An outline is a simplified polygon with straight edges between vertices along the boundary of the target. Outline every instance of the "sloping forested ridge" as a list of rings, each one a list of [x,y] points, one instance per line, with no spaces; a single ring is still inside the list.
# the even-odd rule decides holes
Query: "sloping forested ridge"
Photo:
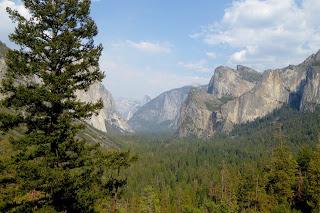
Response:
[[[318,212],[320,203],[319,169],[320,146],[317,149],[318,134],[320,127],[320,110],[318,109],[313,113],[308,112],[302,113],[285,106],[266,117],[247,124],[236,127],[230,136],[220,135],[209,141],[201,141],[197,139],[182,139],[134,137],[126,138],[134,152],[138,153],[139,159],[127,173],[129,177],[127,190],[119,209],[130,212],[296,212]]]
[[[230,134],[231,137],[242,138],[253,142],[269,144],[274,142],[274,137],[279,130],[280,126],[282,132],[291,145],[297,146],[303,144],[312,144],[318,141],[319,137],[320,125],[320,110],[319,106],[314,112],[304,112],[298,111],[288,106],[284,106],[272,112],[272,113],[267,116],[248,123],[236,126]]]

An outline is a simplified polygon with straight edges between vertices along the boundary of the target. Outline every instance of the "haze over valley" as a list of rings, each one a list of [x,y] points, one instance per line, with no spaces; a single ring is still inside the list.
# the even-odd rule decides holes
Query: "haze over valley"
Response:
[[[139,0],[135,1],[101,0],[0,0],[0,212],[92,212],[167,213],[304,212],[311,213],[320,211],[320,0],[237,0],[171,1]]]

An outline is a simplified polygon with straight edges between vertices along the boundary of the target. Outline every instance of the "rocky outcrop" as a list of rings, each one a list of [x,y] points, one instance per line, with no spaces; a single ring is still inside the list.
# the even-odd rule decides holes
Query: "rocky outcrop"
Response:
[[[181,113],[180,115],[178,132],[179,136],[184,137],[190,136],[195,137],[211,137],[214,133],[218,126],[211,125],[217,122],[218,118],[214,111],[219,109],[223,103],[220,99],[215,96],[210,94],[203,90],[196,88],[192,88],[186,100],[181,109]]]
[[[178,135],[182,137],[192,136],[199,137],[211,137],[216,131],[221,129],[224,127],[221,109],[226,103],[239,97],[253,89],[261,78],[261,74],[248,67],[242,66],[237,66],[237,69],[233,69],[228,67],[221,66],[216,68],[213,76],[210,81],[207,92],[192,90],[181,110],[179,122]]]
[[[0,41],[0,58],[4,58],[8,50],[8,48],[4,43]]]
[[[5,44],[0,41],[0,79],[2,79],[5,73],[6,69],[6,65],[5,60],[4,58],[8,50],[8,48]]]
[[[98,129],[105,132],[111,131],[114,132],[118,132],[122,133],[127,132],[131,132],[131,129],[127,123],[115,109],[115,102],[110,92],[100,83],[96,83],[90,87],[88,91],[77,92],[77,95],[81,101],[88,102],[97,102],[101,98],[103,102],[103,107],[100,111],[98,115],[93,115],[92,118],[87,121],[89,124]]]
[[[320,67],[318,66],[313,66],[308,69],[307,73],[306,82],[300,106],[301,111],[314,111],[316,107],[316,106],[320,104]]]
[[[0,57],[0,79],[2,79],[5,73],[6,69],[6,64],[4,59]]]
[[[250,91],[235,99],[228,102],[222,106],[219,112],[224,121],[225,121],[224,130],[229,131],[234,124],[245,123],[267,115],[275,109],[280,107],[284,104],[290,101],[294,102],[296,100],[291,100],[290,98],[295,96],[292,94],[297,94],[300,88],[301,82],[303,82],[305,78],[305,70],[301,67],[288,67],[283,69],[273,70],[266,71],[263,75],[262,80]]]
[[[175,89],[165,92],[161,94],[144,105],[135,113],[129,121],[129,125],[137,132],[151,133],[154,132],[173,132],[177,129],[180,111],[182,105],[186,99],[189,92],[192,86],[187,86],[181,88]]]
[[[228,132],[232,129],[234,125],[249,122],[266,115],[286,104],[298,110],[304,111],[306,110],[311,111],[315,110],[315,107],[320,104],[320,51],[310,56],[302,63],[296,66],[291,65],[285,68],[265,71],[262,75],[247,67],[238,65],[236,70],[226,67],[218,67],[210,82],[208,90],[208,94],[190,93],[188,100],[182,109],[179,130],[179,135],[185,137],[185,136],[210,137],[217,131],[223,131]],[[204,107],[209,103],[219,107],[215,109],[211,109]],[[224,97],[229,97],[230,99],[224,101],[220,99]]]
[[[4,76],[7,68],[6,65],[4,58],[1,58],[0,56],[0,82],[2,78],[3,79]],[[2,99],[4,97],[2,93],[0,93],[0,99]]]
[[[250,91],[255,85],[255,81],[250,81],[245,79],[244,76],[250,76],[246,73],[253,72],[251,73],[255,72],[253,70],[248,71],[247,72],[248,68],[240,66],[238,66],[238,69],[234,70],[234,69],[227,67],[221,66],[217,68],[216,68],[213,76],[211,80],[210,81],[208,88],[208,93],[212,94],[220,98],[224,96],[238,97],[244,93]]]

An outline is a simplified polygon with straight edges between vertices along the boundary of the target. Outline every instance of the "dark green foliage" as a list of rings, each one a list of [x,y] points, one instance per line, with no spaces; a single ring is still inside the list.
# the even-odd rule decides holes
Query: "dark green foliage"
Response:
[[[271,161],[269,166],[268,177],[268,183],[266,187],[269,194],[273,196],[277,204],[288,204],[292,203],[294,196],[294,191],[295,185],[297,181],[296,178],[298,174],[298,166],[296,161],[289,148],[285,146],[281,145],[275,149],[272,154]]]
[[[54,1],[38,0],[23,0],[24,4],[31,14],[31,18],[27,19],[14,10],[7,8],[11,18],[17,25],[14,33],[9,36],[10,40],[17,44],[21,48],[16,50],[8,50],[6,57],[7,71],[2,82],[1,92],[6,96],[2,101],[2,106],[8,110],[1,110],[0,119],[0,129],[6,131],[15,127],[22,129],[22,134],[18,137],[10,138],[12,152],[8,162],[1,162],[1,190],[6,199],[0,203],[0,211],[26,212],[37,211],[80,212],[92,212],[97,211],[97,206],[107,203],[108,199],[117,199],[127,180],[121,176],[120,170],[129,166],[131,159],[129,153],[122,153],[106,152],[100,149],[98,145],[89,145],[77,136],[80,130],[84,128],[83,121],[98,113],[102,106],[101,100],[96,103],[89,103],[78,101],[76,91],[88,90],[91,85],[102,80],[103,74],[99,68],[99,59],[102,49],[102,45],[94,46],[93,37],[97,35],[97,28],[90,15],[90,0],[58,0]]]
[[[160,212],[300,212],[310,212],[317,207],[317,179],[317,163],[309,163],[317,161],[314,154],[315,146],[318,142],[318,134],[320,127],[320,111],[301,113],[285,107],[262,119],[237,127],[230,136],[221,134],[208,141],[196,139],[176,139],[161,137],[126,137],[124,141],[132,141],[127,145],[139,154],[139,160],[127,171],[129,176],[127,192],[124,196],[126,202],[122,203],[123,209],[129,212],[141,212],[145,205],[146,197],[153,197],[160,205]],[[149,191],[152,186],[152,196],[147,196],[145,190]],[[314,185],[309,185],[310,179]]]
[[[220,141],[211,142],[199,141],[164,141],[157,139],[130,138],[126,140],[142,141],[133,148],[140,154],[139,161],[127,172],[130,177],[125,198],[126,202],[121,204],[126,211],[133,212],[147,212],[153,209],[151,212],[258,212],[292,212],[300,210],[304,212],[311,212],[309,204],[312,200],[315,209],[318,202],[315,191],[306,191],[305,188],[308,184],[307,177],[313,180],[313,190],[318,190],[317,182],[318,178],[316,169],[309,170],[309,175],[299,173],[300,168],[296,162],[297,156],[293,154],[288,147],[278,145],[274,149],[258,144],[255,151],[250,151],[250,146],[242,145],[235,141],[224,142]]]
[[[206,100],[205,105],[207,109],[207,110],[211,111],[215,111],[219,110],[221,106],[223,103],[219,100],[216,100],[212,101],[207,101]]]
[[[240,137],[245,138],[253,143],[260,143],[269,144],[271,147],[275,140],[275,133],[277,130],[277,124],[283,124],[282,130],[284,135],[286,136],[286,140],[296,147],[305,144],[313,144],[317,141],[319,137],[320,121],[320,107],[316,108],[315,112],[300,112],[293,109],[288,106],[283,106],[283,107],[273,112],[269,115],[263,118],[254,121],[247,124],[236,126],[234,130],[229,134],[233,137]]]
[[[220,110],[222,105],[235,98],[231,96],[224,96],[219,99],[208,101],[205,102],[206,108],[210,111],[215,111]]]
[[[311,198],[310,204],[316,211],[320,211],[320,145],[318,145],[316,149],[313,153],[309,163],[307,171],[308,187],[307,189],[309,194]]]
[[[297,160],[298,163],[302,173],[305,174],[307,171],[309,163],[313,154],[313,149],[312,151],[311,147],[306,144],[302,145],[298,153]]]
[[[229,101],[234,99],[234,97],[226,95],[224,96],[219,99],[222,103],[223,104],[227,103]]]

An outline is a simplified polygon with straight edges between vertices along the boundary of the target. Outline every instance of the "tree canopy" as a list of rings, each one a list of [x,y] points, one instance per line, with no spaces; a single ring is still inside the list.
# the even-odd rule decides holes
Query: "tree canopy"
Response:
[[[14,32],[8,38],[20,48],[7,51],[6,56],[7,71],[2,81],[1,92],[4,96],[1,102],[0,125],[1,130],[6,131],[19,128],[20,133],[18,137],[7,138],[12,149],[10,160],[1,166],[1,180],[3,193],[6,199],[0,203],[1,211],[25,212],[42,210],[46,211],[89,212],[96,211],[98,203],[106,204],[103,200],[117,196],[119,191],[126,183],[126,178],[120,176],[120,169],[129,166],[130,155],[101,150],[98,145],[89,145],[76,135],[85,128],[83,122],[101,109],[103,105],[101,100],[95,103],[81,102],[76,95],[76,91],[87,91],[92,84],[100,82],[104,76],[99,67],[99,60],[103,46],[94,44],[94,38],[98,33],[97,27],[90,15],[90,0],[24,0],[23,2],[31,17],[25,18],[15,10],[7,8],[10,17],[17,26]]]

